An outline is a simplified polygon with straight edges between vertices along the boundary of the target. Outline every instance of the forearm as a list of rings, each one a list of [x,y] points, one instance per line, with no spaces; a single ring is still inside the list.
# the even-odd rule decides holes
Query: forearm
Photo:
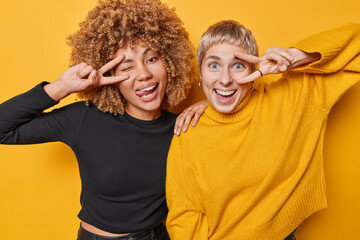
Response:
[[[12,98],[5,102],[0,105],[0,139],[1,143],[14,144],[20,143],[19,136],[16,130],[22,125],[30,121],[36,117],[40,114],[46,109],[58,103],[52,99],[42,90],[42,86],[39,85],[27,92]],[[33,126],[35,132],[36,130],[36,126]]]
[[[341,70],[347,70],[353,72],[360,72],[360,68],[359,61],[357,56],[360,51],[360,24],[349,24],[344,26],[320,33],[311,36],[293,45],[292,47],[303,51],[307,53],[318,53],[321,55],[321,59],[310,64],[303,64],[293,71],[298,71],[312,73],[318,73],[325,74],[335,73]]]
[[[50,97],[56,101],[59,101],[64,98],[71,94],[64,88],[63,84],[59,81],[55,81],[55,82],[48,84],[43,87],[45,91]]]

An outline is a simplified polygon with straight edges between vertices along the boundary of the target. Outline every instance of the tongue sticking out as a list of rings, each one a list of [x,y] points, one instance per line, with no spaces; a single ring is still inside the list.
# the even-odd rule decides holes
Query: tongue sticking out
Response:
[[[152,94],[157,88],[158,84],[155,85],[150,87],[148,87],[140,90],[136,90],[135,93],[137,96],[141,97]]]

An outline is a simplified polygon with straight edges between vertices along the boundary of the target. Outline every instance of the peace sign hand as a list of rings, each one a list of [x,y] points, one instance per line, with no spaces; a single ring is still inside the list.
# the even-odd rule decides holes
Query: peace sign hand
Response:
[[[125,57],[126,56],[122,55],[105,64],[105,65],[98,70],[96,70],[91,66],[85,63],[81,63],[72,67],[68,69],[54,82],[45,86],[44,89],[54,100],[58,101],[70,94],[89,90],[96,87],[118,83],[123,81],[129,79],[129,75],[112,76],[106,77],[102,75],[114,68],[122,62]]]
[[[284,72],[291,68],[294,60],[294,58],[287,49],[285,49],[278,47],[272,47],[267,49],[264,53],[260,58],[255,56],[235,51],[234,55],[238,58],[252,64],[255,64],[259,66],[258,70],[254,72],[246,77],[237,81],[240,84],[242,84],[254,81],[264,75],[271,74],[275,74]]]

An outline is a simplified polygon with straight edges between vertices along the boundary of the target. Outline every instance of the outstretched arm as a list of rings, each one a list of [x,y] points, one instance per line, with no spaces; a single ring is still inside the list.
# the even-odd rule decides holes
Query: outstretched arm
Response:
[[[237,80],[240,83],[253,81],[261,76],[266,74],[286,72],[289,69],[293,70],[284,74],[284,78],[292,89],[299,89],[294,85],[305,84],[312,89],[313,96],[319,106],[329,110],[348,89],[360,81],[360,24],[348,24],[343,26],[313,35],[293,45],[293,47],[286,50],[280,50],[275,54],[271,51],[267,52],[272,54],[265,53],[261,58],[242,54],[238,54],[238,58],[259,65],[259,69],[245,78]],[[289,54],[293,59],[289,58]]]

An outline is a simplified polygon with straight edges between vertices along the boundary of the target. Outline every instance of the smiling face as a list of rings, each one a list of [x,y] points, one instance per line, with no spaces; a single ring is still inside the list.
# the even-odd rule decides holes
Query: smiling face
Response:
[[[125,111],[133,117],[144,120],[152,120],[158,118],[161,114],[161,110],[160,108],[165,94],[167,82],[167,73],[158,53],[152,50],[140,41],[136,41],[131,47],[127,44],[116,52],[115,57],[124,54],[125,58],[119,66],[115,70],[115,75],[120,75],[127,74],[131,77],[127,80],[119,83],[119,88],[121,93],[126,100]]]
[[[243,100],[252,86],[252,83],[239,84],[235,81],[247,76],[252,72],[252,68],[251,64],[245,62],[235,57],[233,53],[236,51],[244,53],[248,52],[243,48],[232,44],[222,43],[218,43],[209,48],[205,55],[201,65],[202,88],[208,100],[217,111],[223,113],[228,113],[234,110]]]

